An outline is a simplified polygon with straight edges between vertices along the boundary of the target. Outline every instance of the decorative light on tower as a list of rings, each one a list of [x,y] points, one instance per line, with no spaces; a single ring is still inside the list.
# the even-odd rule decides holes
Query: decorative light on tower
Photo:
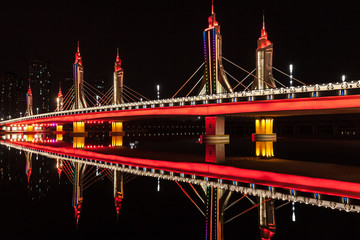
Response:
[[[30,85],[30,79],[29,82],[29,86],[28,91],[26,95],[26,100],[27,108],[25,114],[25,116],[30,116],[34,115],[33,112],[33,100],[32,93]]]
[[[204,58],[205,63],[204,76],[201,85],[199,95],[224,93],[225,92],[233,92],[232,88],[229,83],[224,70],[222,62],[222,37],[220,33],[220,26],[216,20],[214,10],[214,5],[212,1],[211,15],[208,19],[208,27],[203,32]]]
[[[263,14],[263,26],[261,30],[261,35],[257,41],[256,58],[256,78],[253,83],[251,87],[252,90],[261,90],[270,88],[274,88],[276,87],[274,79],[272,73],[272,67],[273,49],[273,45],[267,38],[267,33],[265,29],[265,19]]]
[[[117,55],[114,68],[113,79],[113,104],[119,104],[124,103],[123,96],[123,83],[124,73],[123,69],[121,65],[121,60],[119,57],[119,49],[117,49]]]
[[[79,47],[79,43],[78,41],[77,47],[77,51],[75,54],[75,62],[73,65],[73,75],[75,90],[75,102],[73,108],[73,109],[77,109],[86,108],[87,104],[85,100],[84,89],[84,79],[83,74],[84,72]]]

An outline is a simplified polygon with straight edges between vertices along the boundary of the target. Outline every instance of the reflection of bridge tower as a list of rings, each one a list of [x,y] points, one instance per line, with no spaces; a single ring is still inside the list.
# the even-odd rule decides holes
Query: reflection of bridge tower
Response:
[[[205,239],[215,239],[224,240],[223,224],[224,226],[224,210],[228,204],[231,195],[231,191],[221,189],[210,186],[211,187],[203,187],[206,194],[206,214]]]
[[[124,72],[122,67],[121,66],[121,60],[119,57],[119,49],[117,49],[117,55],[115,63],[113,78],[113,104],[119,104],[124,103],[123,96],[123,82]]]
[[[113,190],[115,206],[117,214],[117,219],[119,216],[119,212],[121,208],[121,206],[122,200],[124,196],[123,181],[124,181],[123,177],[123,173],[122,173],[118,171],[114,170],[113,176]]]
[[[265,30],[265,22],[263,16],[263,26],[261,30],[261,35],[257,42],[258,47],[256,50],[256,80],[255,78],[251,87],[252,90],[261,90],[270,88],[274,88],[276,87],[272,72],[273,47],[271,42],[267,38],[267,33]]]
[[[74,162],[73,165],[74,169],[73,182],[73,199],[72,203],[74,208],[74,216],[76,221],[77,227],[79,221],[81,210],[83,199],[83,177],[85,172],[86,166],[85,164]]]
[[[75,91],[75,102],[73,106],[73,109],[77,109],[86,108],[87,106],[85,99],[84,90],[84,80],[83,73],[84,73],[83,69],[82,60],[80,55],[79,46],[79,41],[77,47],[77,51],[75,54],[75,62],[73,65],[73,75]]]
[[[260,236],[262,240],[269,240],[274,236],[276,228],[275,222],[274,201],[273,199],[267,201],[264,197],[259,197],[259,203],[261,203],[259,207],[259,220]]]
[[[225,73],[222,62],[222,37],[220,33],[220,26],[215,18],[214,8],[214,4],[212,2],[212,11],[211,15],[208,19],[209,25],[203,32],[204,56],[205,64],[204,77],[201,84],[200,91],[199,95],[205,95],[222,93],[227,92],[233,92]]]
[[[32,116],[33,114],[33,99],[32,92],[30,86],[30,80],[29,82],[29,86],[28,91],[26,95],[26,102],[27,106],[25,114],[25,116]]]
[[[25,173],[27,177],[28,183],[29,185],[30,179],[30,178],[32,170],[32,152],[25,152],[24,150],[24,152],[26,159]]]
[[[61,174],[63,170],[63,160],[59,158],[57,158],[56,161],[56,166],[59,177],[59,182],[60,184]]]

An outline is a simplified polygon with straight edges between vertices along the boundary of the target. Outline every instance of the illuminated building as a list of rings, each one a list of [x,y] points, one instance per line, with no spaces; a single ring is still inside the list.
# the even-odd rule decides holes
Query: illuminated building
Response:
[[[229,83],[224,70],[222,62],[222,37],[220,33],[220,26],[215,18],[214,8],[214,4],[212,4],[212,11],[211,15],[208,19],[209,26],[203,31],[204,59],[205,63],[204,76],[201,84],[200,91],[199,95],[207,95],[223,93],[229,92],[232,93],[233,91]]]
[[[272,88],[276,87],[272,73],[273,46],[273,45],[267,38],[267,33],[265,30],[265,22],[263,17],[263,26],[261,30],[261,35],[257,41],[256,58],[256,77],[251,87],[252,90],[259,90]]]

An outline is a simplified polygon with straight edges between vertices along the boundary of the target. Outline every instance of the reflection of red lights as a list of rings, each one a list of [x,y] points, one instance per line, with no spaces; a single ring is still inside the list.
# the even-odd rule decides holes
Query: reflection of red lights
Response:
[[[203,163],[179,162],[134,158],[129,157],[105,154],[66,147],[56,147],[40,145],[24,142],[17,142],[16,145],[57,154],[65,154],[70,157],[82,158],[86,158],[104,162],[108,162],[122,164],[126,164],[135,167],[137,166],[142,168],[163,170],[165,171],[195,175],[204,176],[211,178],[220,178],[226,180],[243,182],[283,188],[315,193],[360,199],[360,183],[349,182],[327,179],[302,176],[263,171],[248,169],[244,169],[228,166]]]

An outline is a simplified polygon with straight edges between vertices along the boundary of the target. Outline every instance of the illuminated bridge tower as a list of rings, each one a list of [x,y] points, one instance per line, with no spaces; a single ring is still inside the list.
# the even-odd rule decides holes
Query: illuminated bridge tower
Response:
[[[117,55],[114,68],[113,81],[113,104],[119,104],[124,103],[123,96],[123,84],[124,72],[122,67],[121,66],[121,60],[119,57],[119,49],[117,49]]]
[[[276,87],[272,72],[273,47],[273,45],[267,38],[267,33],[265,30],[265,22],[263,16],[263,26],[261,30],[261,35],[257,41],[256,58],[256,76],[251,87],[252,90],[260,90],[272,88]]]
[[[276,226],[275,221],[274,200],[272,200],[266,201],[264,197],[259,197],[259,203],[261,203],[258,209],[259,213],[259,220],[260,236],[262,240],[270,240],[275,234]]]
[[[26,158],[26,162],[25,171],[27,178],[28,182],[28,186],[29,188],[30,179],[32,171],[32,152],[25,152],[24,150],[24,152]]]
[[[27,106],[25,114],[25,116],[32,116],[33,114],[33,98],[31,89],[30,84],[30,80],[29,82],[29,86],[28,91],[26,95],[26,102]]]
[[[64,99],[61,88],[61,83],[60,83],[58,95],[57,100],[57,106],[56,111],[63,111],[63,103]]]
[[[79,45],[79,41],[77,47],[77,51],[75,54],[75,62],[73,65],[73,75],[75,91],[75,101],[73,107],[73,109],[77,109],[86,108],[87,104],[85,100],[84,89],[84,80],[83,73],[84,73],[81,56],[80,57]]]
[[[220,26],[215,18],[214,8],[214,4],[212,2],[212,11],[211,15],[208,19],[209,26],[203,32],[204,55],[205,67],[204,71],[204,75],[200,89],[199,95],[209,95],[229,92],[231,93],[233,92],[232,88],[229,83],[224,70],[222,62],[222,37],[220,33]]]

